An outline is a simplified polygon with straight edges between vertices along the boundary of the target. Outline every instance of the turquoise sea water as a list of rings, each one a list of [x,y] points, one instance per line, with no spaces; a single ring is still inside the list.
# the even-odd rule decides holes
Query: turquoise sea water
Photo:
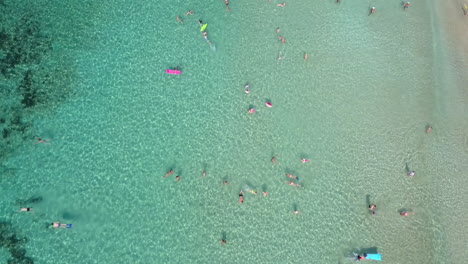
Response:
[[[29,257],[36,263],[349,263],[351,254],[375,249],[383,255],[383,263],[464,263],[466,232],[463,222],[468,213],[461,203],[467,196],[465,176],[468,144],[466,110],[467,95],[458,79],[467,71],[452,62],[456,55],[446,44],[431,2],[415,1],[405,13],[399,1],[315,1],[288,1],[285,8],[276,7],[279,2],[232,0],[227,13],[222,1],[162,1],[139,2],[119,1],[100,2],[28,1],[4,1],[2,8],[3,32],[10,35],[10,44],[22,31],[28,47],[18,51],[32,55],[12,67],[4,62],[2,105],[2,129],[9,129],[2,146],[1,208],[3,241],[0,259]],[[25,74],[29,69],[33,77],[31,88],[38,87],[37,105],[26,107],[20,103],[27,85]],[[214,46],[209,47],[199,32],[198,19],[208,24],[208,36]],[[299,176],[302,189],[286,185],[286,172]],[[71,230],[53,230],[45,227],[55,221],[74,224]],[[244,205],[237,204],[239,190],[248,188],[258,191],[257,196],[246,192]],[[178,76],[165,74],[163,70],[178,66],[183,72]],[[8,247],[12,233],[27,240]],[[370,216],[367,201],[377,204],[378,215]],[[21,206],[33,206],[34,213],[14,213]],[[34,144],[36,135],[51,140],[49,144]],[[403,209],[415,212],[414,216],[400,217],[398,212]],[[287,43],[281,44],[275,31],[278,26]],[[416,177],[408,179],[406,169],[416,170]],[[369,6],[376,6],[376,14],[368,16]],[[242,87],[250,83],[251,93],[245,94]],[[174,169],[174,176],[162,178],[169,169]],[[246,114],[250,106],[258,109],[254,115]],[[431,134],[424,133],[427,124],[435,129]],[[8,58],[8,49],[3,45],[2,58]],[[191,16],[182,16],[190,8],[196,12]],[[32,197],[41,197],[40,202],[26,201]],[[184,20],[183,24],[176,23],[177,14]],[[269,162],[276,155],[279,166]],[[272,101],[273,108],[265,107],[265,101]],[[308,62],[302,59],[305,52],[309,54]],[[222,238],[228,240],[226,245],[219,245]],[[303,165],[300,158],[312,159]],[[208,176],[200,177],[203,169]],[[261,191],[270,193],[262,198]]]

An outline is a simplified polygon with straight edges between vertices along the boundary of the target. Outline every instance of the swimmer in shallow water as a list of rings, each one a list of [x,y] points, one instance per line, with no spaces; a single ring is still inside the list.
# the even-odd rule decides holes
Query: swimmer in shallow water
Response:
[[[175,172],[171,169],[170,171],[165,174],[164,178],[165,178],[173,174]]]
[[[401,212],[400,215],[402,216],[406,216],[413,215],[416,213],[410,212]]]
[[[286,181],[285,183],[291,186],[298,187],[302,187],[300,185],[295,183],[291,181]]]
[[[39,137],[36,136],[35,138],[37,139],[37,142],[33,144],[38,144],[42,143],[46,144],[50,144],[48,141],[52,140],[50,139],[43,139]]]
[[[186,16],[191,15],[195,12],[192,10],[187,11],[184,15]]]
[[[243,192],[242,189],[239,193],[239,198],[238,203],[239,203],[243,204],[244,202]]]
[[[249,84],[246,84],[244,87],[244,92],[247,94],[251,93],[250,92],[249,86],[250,88]]]
[[[405,11],[408,7],[409,9],[410,2],[406,2],[403,6],[403,7]]]
[[[276,161],[276,157],[274,155],[271,159],[271,162],[277,165],[278,165],[280,164]]]
[[[16,212],[31,212],[32,210],[32,208],[19,208],[21,209]]]
[[[415,175],[415,171],[409,171],[408,173],[408,177],[413,177]]]
[[[285,7],[286,5],[286,3],[284,2],[280,4],[277,4],[278,7]]]
[[[298,181],[299,179],[300,178],[291,174],[286,174],[286,177],[293,179]]]

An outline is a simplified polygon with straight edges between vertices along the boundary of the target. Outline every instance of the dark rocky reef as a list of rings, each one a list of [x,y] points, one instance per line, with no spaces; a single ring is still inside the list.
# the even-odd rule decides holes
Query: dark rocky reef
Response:
[[[67,100],[72,93],[71,86],[72,77],[71,62],[65,55],[53,51],[53,40],[51,36],[45,34],[38,16],[28,12],[17,18],[13,12],[9,12],[8,7],[0,5],[0,44],[0,80],[4,79],[0,84],[0,129],[2,140],[0,144],[0,163],[26,140],[32,140],[34,135],[30,134],[30,130],[34,116],[46,111],[54,110],[59,105]]]
[[[10,252],[11,258],[6,263],[23,264],[32,264],[35,262],[31,258],[26,256],[26,251],[23,247],[26,242],[27,244],[27,238],[19,238],[11,223],[5,222],[0,222],[0,247],[6,248]]]

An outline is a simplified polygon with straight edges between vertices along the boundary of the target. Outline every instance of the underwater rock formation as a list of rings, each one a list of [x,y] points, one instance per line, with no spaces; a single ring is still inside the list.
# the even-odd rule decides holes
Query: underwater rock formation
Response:
[[[0,247],[4,247],[10,252],[11,258],[6,263],[19,264],[34,264],[33,260],[29,257],[26,256],[26,251],[22,246],[27,242],[27,238],[18,238],[18,237],[11,223],[5,222],[0,222]]]

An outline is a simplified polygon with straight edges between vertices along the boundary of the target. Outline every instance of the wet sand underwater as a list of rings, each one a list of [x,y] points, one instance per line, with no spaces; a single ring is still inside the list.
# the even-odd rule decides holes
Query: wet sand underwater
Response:
[[[283,2],[230,0],[228,13],[223,1],[165,1],[155,2],[113,2],[4,1],[2,6],[2,110],[0,123],[3,134],[1,164],[2,186],[0,259],[40,263],[236,263],[241,262],[280,263],[352,263],[353,253],[381,252],[383,263],[464,263],[466,234],[463,222],[468,212],[462,205],[465,198],[467,149],[466,38],[467,20],[460,9],[462,2],[413,2],[405,12],[400,1],[360,1],[287,1],[284,8],[277,6]],[[74,224],[70,230],[47,228],[54,221]],[[198,19],[207,24],[209,46],[199,30]],[[182,75],[167,75],[164,70],[179,67]],[[370,215],[368,203],[377,204],[377,215]],[[21,207],[33,207],[33,213],[15,213]],[[36,136],[50,140],[49,144],[36,144]],[[244,191],[244,204],[238,203],[240,189]],[[400,210],[416,213],[406,217],[399,216]],[[293,181],[302,187],[288,186],[285,181]],[[417,172],[411,179],[407,176],[408,169]],[[250,84],[250,94],[244,92],[244,84]],[[299,180],[288,179],[285,174],[299,176]],[[374,15],[368,15],[371,6],[377,7]],[[195,10],[194,15],[184,16],[187,10]],[[424,132],[429,125],[434,128],[430,134]],[[162,178],[172,168],[175,174]],[[246,112],[251,108],[257,109],[253,115]],[[270,162],[274,155],[278,164]]]

